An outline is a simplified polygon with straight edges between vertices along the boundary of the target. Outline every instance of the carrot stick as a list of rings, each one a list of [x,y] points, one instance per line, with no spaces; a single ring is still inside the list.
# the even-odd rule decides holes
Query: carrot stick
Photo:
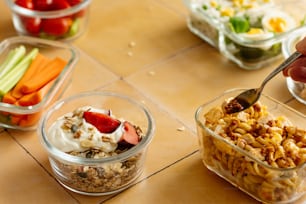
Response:
[[[37,122],[40,118],[42,113],[41,111],[36,113],[25,115],[27,116],[20,119],[22,120],[20,120],[18,125],[21,127],[24,127],[31,126],[37,123]]]
[[[67,63],[66,61],[58,57],[57,57],[53,59],[38,73],[24,84],[22,85],[21,90],[24,94],[27,94],[35,91],[39,89],[49,82],[50,81],[57,77],[66,65]]]
[[[38,75],[40,71],[41,72],[42,67],[44,67],[49,61],[50,63],[50,59],[40,53],[39,52],[35,58],[34,58],[29,67],[23,76],[12,90],[12,96],[13,96],[18,99],[22,97],[23,95],[21,88],[25,82],[26,83],[29,79],[30,81],[37,73]]]
[[[12,91],[10,91],[6,93],[2,98],[2,102],[11,104],[15,104],[17,101],[17,99],[12,95]]]
[[[10,122],[15,125],[18,125],[21,120],[26,116],[24,115],[11,115],[10,118]]]
[[[53,84],[55,80],[54,78],[53,80],[49,82],[41,88],[40,89],[36,91],[22,96],[18,101],[18,105],[23,106],[29,106],[39,104],[37,103],[41,102],[45,95],[46,95]]]

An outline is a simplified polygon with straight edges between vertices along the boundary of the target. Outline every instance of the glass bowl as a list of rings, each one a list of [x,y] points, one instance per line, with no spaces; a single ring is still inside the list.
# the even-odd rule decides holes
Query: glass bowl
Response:
[[[187,25],[190,31],[219,50],[223,55],[244,69],[251,70],[263,68],[281,58],[281,43],[291,32],[306,25],[305,18],[306,0],[287,1],[283,0],[268,1],[262,0],[242,1],[212,0],[183,0],[190,13],[187,19]]]
[[[11,10],[12,14],[12,18],[13,24],[17,32],[21,35],[25,35],[53,40],[64,40],[68,41],[73,40],[80,36],[87,28],[89,13],[89,7],[91,0],[83,0],[79,3],[75,5],[67,6],[67,8],[58,10],[42,10],[32,9],[25,8],[15,4],[15,0],[6,0],[7,4]]]
[[[306,154],[305,150],[306,120],[305,116],[268,96],[262,95],[260,99],[260,103],[242,112],[233,114],[224,114],[223,109],[224,102],[245,90],[242,89],[233,89],[227,91],[210,101],[202,105],[196,110],[195,117],[196,124],[201,157],[204,164],[207,168],[233,185],[257,200],[264,203],[290,203],[302,197],[306,191]]]
[[[153,118],[147,109],[141,104],[126,96],[117,93],[101,92],[85,92],[59,101],[48,110],[40,120],[39,127],[37,131],[43,146],[48,153],[51,166],[57,180],[66,188],[74,192],[87,195],[105,195],[119,192],[129,187],[141,174],[144,168],[147,150],[150,142],[152,140],[155,128]],[[97,110],[108,110],[118,119],[128,121],[142,130],[142,138],[139,143],[121,152],[117,152],[119,146],[105,154],[107,156],[90,157],[86,156],[82,157],[78,154],[73,154],[52,142],[52,137],[61,133],[53,134],[52,132],[60,130],[58,125],[56,130],[53,125],[56,120],[62,116],[84,106],[89,106]],[[94,151],[85,145],[85,150],[81,148],[71,152]],[[82,147],[83,141],[78,137],[70,140],[80,144]],[[98,150],[103,155],[104,151],[102,147],[96,147]],[[109,140],[104,140],[102,146],[108,144]],[[106,137],[104,133],[99,132],[98,135],[102,134],[101,138]],[[60,142],[65,140],[56,139],[55,141]],[[100,141],[93,139],[87,139],[91,141]],[[85,131],[84,135],[79,137],[81,138],[89,131]],[[67,149],[67,144],[62,147]],[[118,127],[112,134],[120,128]]]
[[[287,39],[284,40],[282,47],[284,58],[288,58],[292,53],[296,51],[295,46],[297,42],[303,39],[306,35],[306,28],[301,29],[297,30],[296,31],[289,35]],[[293,80],[291,77],[286,77],[287,88],[294,98],[295,98],[300,102],[306,105],[306,83],[305,83],[298,81]]]
[[[59,57],[67,62],[67,64],[60,73],[54,80],[52,85],[45,94],[41,101],[39,103],[28,105],[21,105],[16,103],[12,103],[4,102],[2,96],[0,103],[0,126],[6,128],[22,130],[33,130],[37,127],[37,123],[43,111],[53,102],[59,98],[69,84],[73,69],[79,58],[79,54],[75,48],[65,43],[30,37],[24,36],[19,36],[15,37],[8,38],[2,41],[0,45],[0,64],[3,64],[10,51],[20,46],[24,46],[29,53],[31,49],[38,48],[39,52],[50,59],[57,57]]]

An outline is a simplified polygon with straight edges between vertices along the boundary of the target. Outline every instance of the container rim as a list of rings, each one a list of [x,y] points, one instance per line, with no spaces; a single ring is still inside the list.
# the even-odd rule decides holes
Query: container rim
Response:
[[[134,155],[147,147],[153,138],[153,135],[155,131],[155,123],[151,113],[144,105],[132,99],[125,95],[120,94],[115,92],[99,91],[88,91],[79,93],[69,97],[61,100],[52,105],[43,115],[39,122],[38,129],[37,127],[37,132],[40,138],[42,144],[45,148],[49,154],[56,158],[67,162],[74,163],[93,165],[101,164],[109,162],[117,162],[121,160],[124,160],[128,158],[132,155]],[[53,146],[48,140],[46,136],[48,130],[44,128],[47,120],[50,116],[52,114],[52,110],[56,110],[61,108],[61,106],[68,102],[76,99],[81,97],[92,96],[92,95],[103,96],[109,96],[118,98],[122,100],[125,100],[134,105],[142,110],[147,119],[147,124],[148,124],[146,133],[142,139],[139,144],[124,152],[114,156],[103,158],[94,159],[90,158],[83,158],[76,156],[71,155],[64,152]]]
[[[85,8],[90,4],[91,0],[84,0],[78,4],[75,5],[69,8],[65,9],[50,11],[43,11],[31,10],[20,6],[16,4],[15,4],[13,0],[6,0],[7,5],[9,6],[12,11],[18,14],[25,16],[36,18],[54,18],[61,17],[73,14]]]
[[[243,155],[248,157],[248,158],[269,169],[276,171],[291,171],[298,170],[302,168],[306,168],[306,162],[295,167],[287,168],[280,168],[274,167],[265,163],[252,155],[250,152],[244,150],[236,145],[233,144],[226,140],[221,136],[215,133],[210,129],[206,127],[200,119],[203,115],[201,115],[202,113],[203,108],[208,105],[222,97],[230,93],[240,91],[238,92],[242,92],[246,90],[245,88],[234,88],[225,91],[221,94],[201,105],[197,108],[195,114],[195,118],[196,124],[200,126],[204,130],[209,132],[211,136],[219,140],[221,140],[232,148],[237,151]],[[290,111],[299,116],[306,119],[306,116],[283,103],[263,93],[261,97],[264,97],[273,102],[279,106],[281,106],[285,108],[289,111]]]

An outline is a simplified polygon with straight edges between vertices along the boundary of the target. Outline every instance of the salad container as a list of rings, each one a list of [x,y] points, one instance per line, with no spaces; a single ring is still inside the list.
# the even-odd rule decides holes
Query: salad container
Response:
[[[225,0],[183,0],[189,11],[189,15],[187,19],[187,25],[191,32],[198,36],[216,48],[226,57],[241,67],[248,70],[259,69],[264,67],[282,57],[281,46],[282,42],[289,34],[295,30],[305,26],[305,18],[306,0],[300,0],[288,1],[280,0],[276,1],[268,0],[251,0],[241,1],[235,0],[231,1]]]
[[[36,48],[40,54],[50,59],[53,59],[59,57],[67,63],[57,77],[53,79],[43,97],[38,103],[26,105],[26,104],[20,102],[21,98],[12,102],[7,102],[4,95],[1,96],[0,107],[0,126],[6,128],[21,130],[32,130],[36,129],[38,120],[39,120],[42,113],[50,104],[59,98],[69,84],[73,69],[78,60],[79,56],[77,50],[73,47],[65,43],[30,37],[24,36],[16,36],[18,37],[13,37],[3,40],[0,45],[0,65],[5,64],[5,60],[11,51],[22,46],[25,48],[27,53],[29,53]],[[36,76],[35,75],[31,75],[32,79]]]
[[[204,164],[207,168],[236,187],[262,203],[291,203],[302,197],[306,192],[306,153],[305,149],[306,139],[306,120],[305,116],[268,96],[262,95],[259,103],[241,113],[225,114],[223,108],[224,102],[244,91],[240,89],[233,89],[227,91],[215,98],[202,105],[196,110],[195,117],[196,124],[201,157]]]
[[[89,12],[89,8],[91,0],[70,0],[52,1],[45,3],[39,0],[30,0],[25,3],[27,1],[6,0],[7,4],[11,10],[12,14],[12,18],[13,24],[18,34],[23,35],[42,38],[52,40],[59,40],[72,41],[78,37],[86,30],[88,23]]]
[[[289,91],[292,95],[295,98],[300,102],[306,105],[306,82],[300,81],[298,81],[293,78],[287,75],[286,79],[287,87]],[[303,29],[300,29],[295,31],[289,35],[287,39],[285,39],[282,45],[282,47],[284,58],[288,58],[292,53],[296,51],[295,47],[296,43],[306,37],[306,28]]]
[[[43,146],[48,153],[51,166],[54,174],[56,178],[63,186],[72,191],[80,194],[96,196],[99,195],[106,195],[119,192],[131,186],[144,170],[146,155],[149,145],[153,137],[155,128],[152,116],[148,110],[140,103],[133,99],[118,93],[104,92],[93,91],[95,92],[84,92],[59,101],[48,110],[41,119],[37,131]],[[135,145],[124,148],[117,146],[115,149],[106,151],[101,147],[90,147],[84,143],[83,136],[87,135],[86,130],[79,126],[81,136],[71,138],[63,140],[65,149],[70,140],[74,142],[73,148],[77,147],[76,142],[80,138],[80,150],[69,151],[61,149],[57,144],[61,142],[58,126],[53,124],[65,115],[65,119],[70,117],[66,116],[83,106],[87,107],[89,106],[97,111],[105,110],[109,110],[115,118],[121,121],[128,121],[140,130],[142,136],[139,142]],[[98,135],[102,135],[103,144],[111,143],[112,139],[106,139],[109,135],[113,135],[121,131],[121,124],[115,130],[107,133],[99,131]],[[92,138],[86,139],[87,143],[98,143],[100,136],[95,137],[91,134]],[[93,131],[97,126],[91,127],[84,119],[81,126],[89,126],[88,131]],[[63,134],[69,134],[70,130],[66,129]],[[58,139],[52,140],[53,136]],[[87,156],[82,156],[85,152]]]

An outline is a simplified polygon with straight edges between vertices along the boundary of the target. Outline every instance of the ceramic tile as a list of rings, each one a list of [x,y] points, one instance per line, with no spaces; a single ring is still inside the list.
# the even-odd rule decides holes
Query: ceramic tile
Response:
[[[48,172],[33,159],[31,153],[28,153],[23,147],[18,145],[15,140],[3,131],[0,135],[0,152],[1,150],[0,159],[3,164],[0,169],[1,178],[0,183],[2,187],[0,191],[0,197],[1,203],[47,203],[76,203],[78,202],[50,176]]]
[[[137,1],[139,0],[113,1],[103,1],[104,3],[93,1],[88,29],[86,33],[74,43],[92,56],[108,66],[112,70],[120,76],[125,76],[157,61],[166,58],[175,54],[179,51],[198,43],[202,41],[190,33],[186,26],[185,18],[164,6],[151,0]],[[97,21],[93,19],[102,19]]]
[[[186,15],[187,16],[189,12],[184,2],[184,0],[157,0],[155,1],[160,2],[169,8],[172,9],[177,12],[185,16],[186,19]]]
[[[144,203],[149,204],[157,203],[170,204],[175,203],[180,204],[184,204],[188,203],[197,204],[207,203],[212,204],[259,204],[259,203],[208,170],[202,163],[198,151],[188,157],[166,169],[158,174],[154,175],[121,194],[109,200],[106,204],[117,203],[115,204],[128,203],[132,203],[136,204]]]
[[[64,94],[64,96],[72,95],[77,93],[96,89],[109,83],[119,78],[116,75],[110,71],[103,65],[98,62],[88,55],[87,53],[80,49],[77,49],[79,53],[79,60],[76,65],[71,78],[71,82]]]
[[[151,99],[162,106],[173,115],[178,116],[180,120],[186,122],[190,128],[194,128],[194,113],[197,107],[220,94],[227,89],[238,88],[251,88],[258,87],[262,80],[273,67],[268,67],[262,70],[246,71],[229,62],[213,48],[206,43],[197,47],[187,50],[172,58],[157,65],[127,77],[127,81],[132,84],[145,94],[150,95]],[[285,101],[292,97],[286,92],[280,90],[286,89],[283,76],[278,76],[270,82],[265,89],[265,93],[279,100]],[[214,60],[206,60],[208,59],[216,59]]]
[[[17,35],[17,34],[13,26],[11,14],[11,12],[9,8],[5,2],[6,1],[0,1],[1,15],[0,32],[0,41],[1,41],[8,37]]]

